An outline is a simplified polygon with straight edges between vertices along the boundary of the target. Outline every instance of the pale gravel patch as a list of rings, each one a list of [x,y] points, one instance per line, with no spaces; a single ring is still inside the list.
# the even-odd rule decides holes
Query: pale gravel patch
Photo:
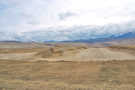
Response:
[[[69,55],[65,56],[58,57],[48,58],[41,58],[38,60],[53,61],[105,61],[120,60],[135,60],[135,56],[126,52],[114,51],[110,50],[106,48],[91,48],[84,50],[80,50],[80,52],[76,53],[78,54],[67,56]]]
[[[81,52],[76,55],[75,54],[75,58],[77,58],[83,60],[92,60],[96,61],[97,59],[97,61],[102,60],[106,60],[104,61],[108,60],[106,61],[111,60],[135,60],[135,56],[125,52],[115,51],[110,50],[106,48],[90,48]]]

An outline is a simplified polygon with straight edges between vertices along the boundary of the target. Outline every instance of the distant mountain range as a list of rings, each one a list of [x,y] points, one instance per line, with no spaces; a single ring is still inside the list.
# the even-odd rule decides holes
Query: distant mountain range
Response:
[[[71,42],[85,42],[89,43],[102,42],[112,41],[117,40],[128,40],[126,39],[130,40],[128,39],[134,39],[135,41],[135,33],[133,32],[127,32],[129,33],[125,33],[121,35],[117,36],[113,35],[109,37],[105,38],[98,38],[94,39],[82,40],[76,40]],[[68,42],[68,41],[64,41],[67,42]],[[69,42],[70,42],[71,41],[69,41]]]
[[[0,32],[0,41],[12,42],[86,42],[91,43],[98,42],[102,42],[115,40],[119,40],[126,39],[135,38],[135,24],[133,23],[126,23],[128,24],[123,24],[117,25],[119,24],[113,24],[102,26],[78,26],[67,28],[57,27],[59,28],[49,28],[41,30],[37,30],[29,32]]]

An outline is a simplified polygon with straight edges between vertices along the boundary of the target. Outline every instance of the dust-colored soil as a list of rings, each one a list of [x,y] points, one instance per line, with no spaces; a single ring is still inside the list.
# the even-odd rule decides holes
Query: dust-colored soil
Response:
[[[96,62],[51,62],[39,61],[35,62],[21,61],[13,61],[15,60],[10,61],[0,60],[0,90],[135,90],[135,61],[120,61]]]
[[[96,45],[99,47],[92,46],[88,44],[76,43],[64,44],[66,43],[60,44],[56,43],[50,44],[27,43],[5,43],[0,43],[0,90],[135,90],[135,47],[133,46],[111,46],[105,47],[107,46],[102,46]]]
[[[10,44],[5,46],[0,44],[0,59],[11,60],[28,60],[37,61],[41,60],[46,61],[100,61],[121,60],[135,60],[135,47],[133,46],[118,46],[100,47],[95,47],[85,44],[75,44],[69,43],[71,44],[23,44]]]

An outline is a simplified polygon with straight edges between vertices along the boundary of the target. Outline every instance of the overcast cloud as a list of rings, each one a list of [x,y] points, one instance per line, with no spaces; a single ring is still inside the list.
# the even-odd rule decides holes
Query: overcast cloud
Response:
[[[106,25],[110,23],[117,24],[128,22],[135,20],[135,0],[0,0],[0,31],[19,32],[29,31],[38,30],[50,27],[54,27],[53,28],[61,26],[62,27],[70,27],[82,25]]]

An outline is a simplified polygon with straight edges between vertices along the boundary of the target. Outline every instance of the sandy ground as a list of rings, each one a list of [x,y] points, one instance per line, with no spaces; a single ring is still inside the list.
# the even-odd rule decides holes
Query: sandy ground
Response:
[[[0,49],[0,59],[11,60],[31,60],[36,61],[40,60],[51,61],[102,61],[119,60],[135,60],[135,54],[132,54],[135,50],[130,49],[130,48],[126,50],[120,49],[117,50],[117,48],[111,49],[107,47],[99,47],[81,46],[82,45],[75,46],[71,44],[72,45],[63,45],[49,46],[43,45],[39,46],[37,45],[34,47],[32,43],[32,47],[31,49],[29,43],[28,46],[24,45],[23,49],[21,46],[21,49],[18,45],[16,46],[12,46],[15,48],[10,47],[10,49],[7,44],[7,46],[5,46],[9,48],[6,48],[4,47]],[[132,51],[132,53],[128,53],[131,51]]]
[[[9,43],[4,45],[0,43],[0,90],[135,90],[135,46],[113,46],[109,47],[101,46],[96,47],[94,46],[82,44],[71,44],[73,43],[67,44],[27,44],[29,43],[21,44]]]
[[[23,61],[0,60],[0,90],[135,90],[135,61],[116,61],[98,62],[100,61],[92,62],[51,62],[39,61],[35,62]]]

